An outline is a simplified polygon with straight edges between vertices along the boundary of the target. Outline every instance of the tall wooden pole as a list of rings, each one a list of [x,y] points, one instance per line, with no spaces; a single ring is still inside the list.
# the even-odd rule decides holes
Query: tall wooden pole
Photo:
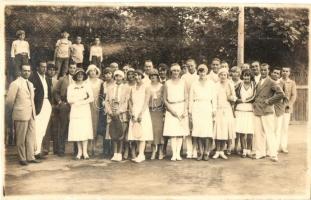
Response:
[[[237,61],[237,65],[240,66],[244,63],[244,6],[239,6],[238,26],[238,46]]]

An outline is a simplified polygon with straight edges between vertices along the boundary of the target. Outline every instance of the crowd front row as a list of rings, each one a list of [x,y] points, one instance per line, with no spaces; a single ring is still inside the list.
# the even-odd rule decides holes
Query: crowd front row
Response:
[[[66,141],[75,143],[73,151],[75,160],[88,159],[90,151],[94,155],[97,137],[98,133],[104,135],[103,151],[105,155],[111,154],[111,160],[118,161],[131,158],[134,162],[141,162],[146,160],[145,153],[146,145],[151,144],[151,159],[163,159],[166,155],[167,142],[170,140],[172,156],[171,161],[182,161],[181,151],[183,143],[187,150],[187,158],[194,158],[198,160],[205,160],[222,158],[227,160],[232,151],[240,154],[242,158],[249,157],[255,159],[260,159],[269,156],[272,161],[278,161],[278,152],[287,153],[287,134],[290,115],[296,96],[295,82],[289,79],[290,71],[289,67],[270,69],[270,65],[256,61],[252,63],[251,69],[235,67],[221,67],[219,59],[214,59],[211,64],[211,70],[208,74],[208,67],[204,64],[197,66],[193,58],[186,61],[188,71],[181,76],[182,68],[176,62],[169,67],[159,67],[159,71],[153,67],[152,61],[147,60],[144,67],[145,71],[129,68],[125,72],[118,69],[114,70],[107,68],[103,70],[104,81],[99,78],[101,71],[96,65],[91,64],[86,71],[74,64],[70,64],[66,75],[57,80],[55,73],[56,69],[53,63],[40,62],[36,72],[31,73],[30,65],[21,65],[21,76],[11,83],[7,94],[6,103],[7,115],[13,119],[17,148],[20,164],[37,163],[44,157],[44,150],[49,150],[49,141],[53,140],[53,153],[64,157]],[[170,78],[162,74],[163,69],[170,72]]]

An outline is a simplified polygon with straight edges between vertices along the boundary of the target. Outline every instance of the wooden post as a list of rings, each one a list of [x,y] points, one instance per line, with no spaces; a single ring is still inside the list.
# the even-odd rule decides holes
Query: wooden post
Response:
[[[244,62],[244,6],[239,6],[238,26],[238,45],[237,62],[237,66],[241,66]]]
[[[311,17],[311,9],[309,6],[309,24],[308,28],[309,32],[308,45],[308,59],[309,57],[308,62],[309,62],[308,65],[308,77],[307,81],[308,80],[307,84],[310,85],[311,69],[311,59],[310,61],[311,55],[311,50],[310,52],[311,44],[311,27],[310,23]],[[310,115],[309,115],[311,108],[311,90],[309,86],[307,98],[308,98],[308,103],[309,107],[308,107],[306,115],[307,115],[307,122],[310,118]],[[309,141],[310,143],[310,140]]]

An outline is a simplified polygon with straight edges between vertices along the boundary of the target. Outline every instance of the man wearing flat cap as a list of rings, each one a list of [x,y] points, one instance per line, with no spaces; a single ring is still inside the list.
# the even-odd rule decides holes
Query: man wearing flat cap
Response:
[[[24,65],[29,64],[30,54],[29,42],[25,41],[25,31],[23,30],[18,30],[16,33],[16,35],[18,39],[13,41],[11,49],[11,57],[13,60],[14,65],[13,69],[10,70],[10,82],[14,80],[19,76],[20,76],[21,70],[21,66]]]

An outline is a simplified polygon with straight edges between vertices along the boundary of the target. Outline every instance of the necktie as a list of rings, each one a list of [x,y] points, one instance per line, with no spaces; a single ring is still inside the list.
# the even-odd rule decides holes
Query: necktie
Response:
[[[264,79],[260,79],[260,85],[262,85],[264,81]]]
[[[26,80],[26,83],[29,94],[30,92],[30,88],[28,80]]]

